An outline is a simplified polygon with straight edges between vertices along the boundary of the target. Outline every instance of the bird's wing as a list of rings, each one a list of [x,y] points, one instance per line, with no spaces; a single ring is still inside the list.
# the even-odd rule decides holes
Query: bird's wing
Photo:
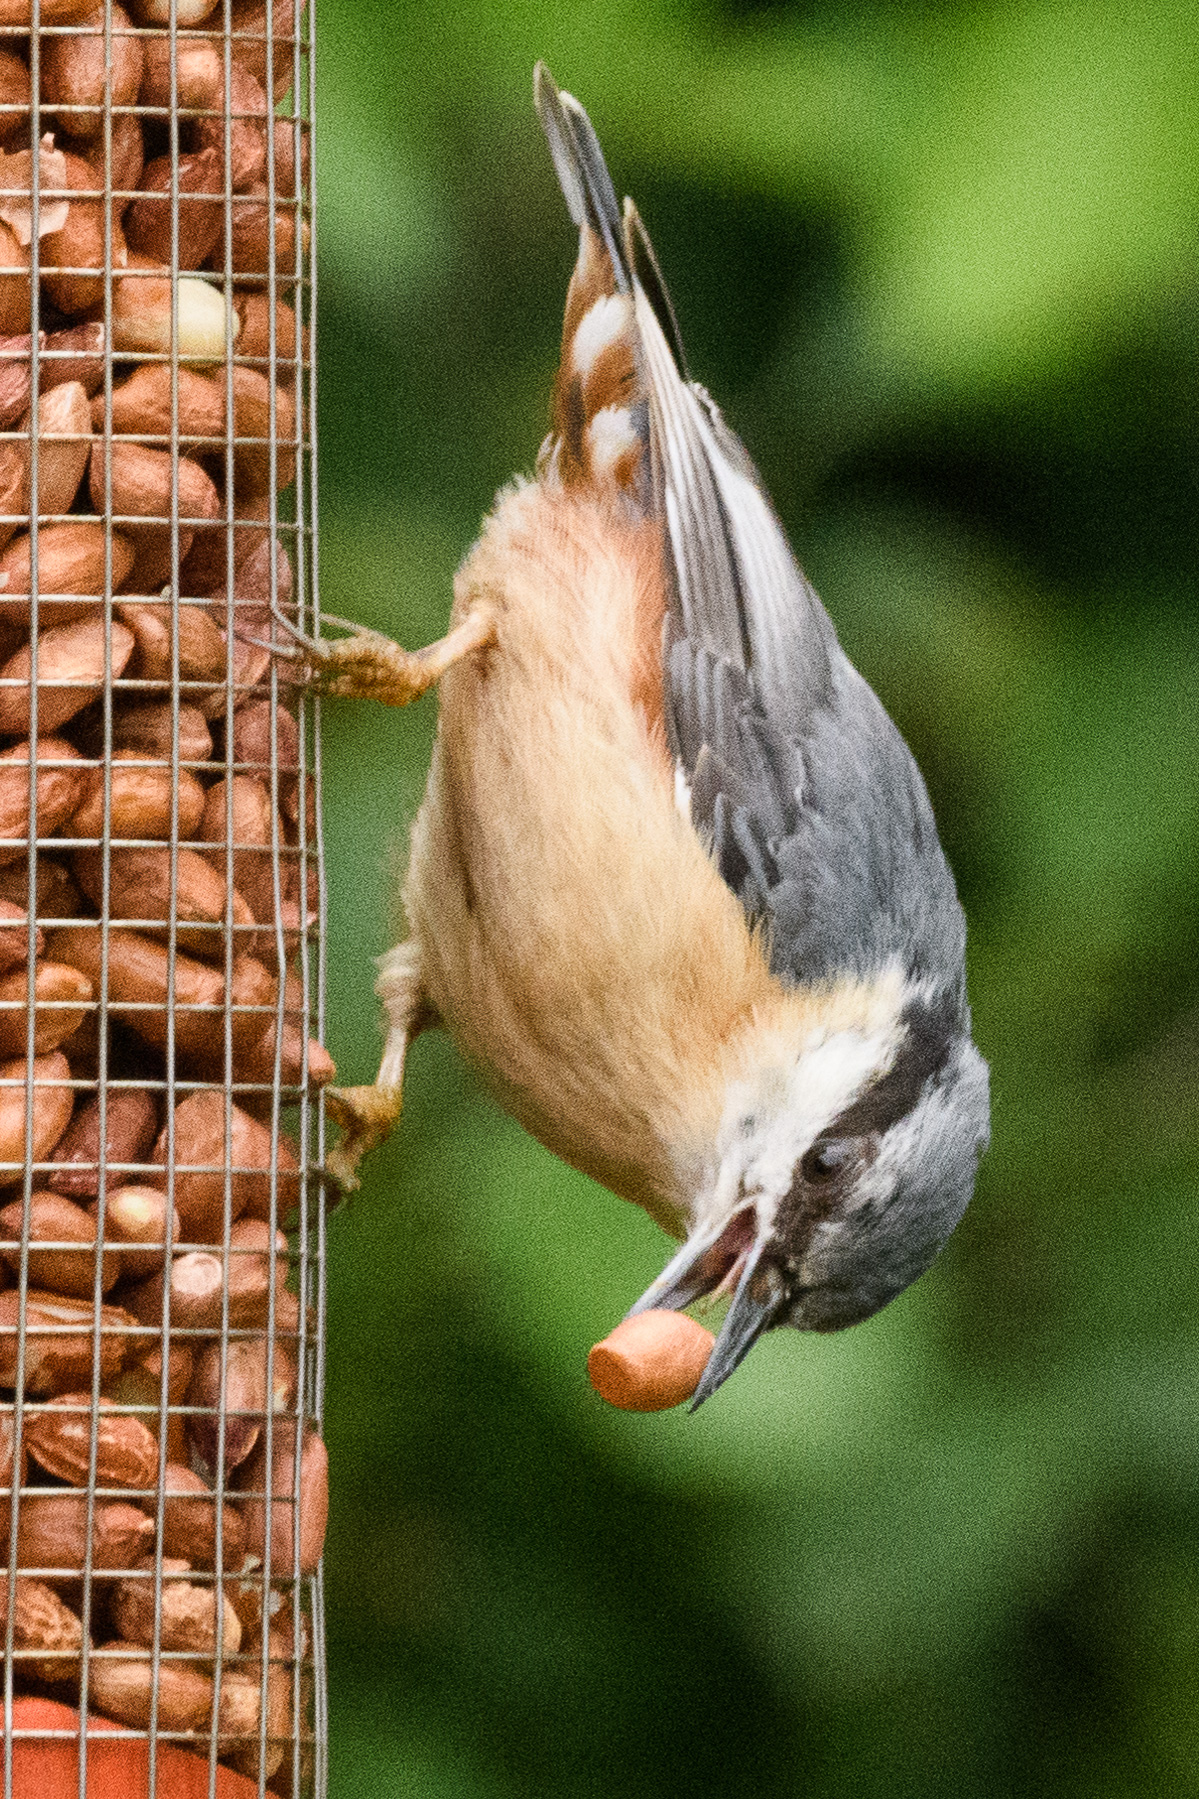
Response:
[[[773,969],[783,980],[813,979],[839,968],[875,969],[901,943],[910,956],[915,933],[938,963],[960,934],[960,916],[921,777],[899,733],[841,650],[829,616],[800,569],[747,451],[702,388],[687,379],[675,317],[647,233],[630,200],[621,212],[594,128],[578,101],[557,89],[541,64],[535,79],[536,100],[568,207],[580,231],[580,254],[568,297],[554,439],[564,481],[594,482],[610,471],[587,453],[595,416],[618,397],[637,441],[620,469],[627,492],[664,522],[669,579],[663,633],[663,711],[673,754],[689,792],[690,817],[752,921],[767,928]],[[603,369],[574,349],[586,314],[607,296],[630,311],[630,329],[606,342]]]

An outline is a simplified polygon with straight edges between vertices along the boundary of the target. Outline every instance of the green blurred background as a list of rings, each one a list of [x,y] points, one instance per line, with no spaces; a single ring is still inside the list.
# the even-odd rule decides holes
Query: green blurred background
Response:
[[[1191,1795],[1199,1782],[1199,1272],[1194,1229],[1199,1045],[1196,520],[1199,167],[1195,10],[1163,0],[826,5],[672,0],[552,5],[317,0],[323,605],[419,644],[441,632],[453,574],[500,482],[531,466],[542,435],[574,242],[530,104],[536,57],[589,106],[621,191],[635,194],[671,285],[692,364],[746,440],[845,642],[918,752],[971,922],[971,981],[979,1042],[993,1065],[994,1137],[974,1206],[934,1272],[873,1321],[838,1338],[775,1333],[699,1417],[606,1411],[586,1385],[585,1355],[662,1265],[667,1246],[648,1220],[558,1164],[495,1111],[442,1038],[422,1038],[411,1060],[405,1126],[329,1229],[328,1433],[334,1489],[328,1560],[333,1799],[624,1799],[702,1795]],[[432,699],[404,714],[331,702],[325,709],[332,1047],[344,1080],[370,1079],[381,1047],[370,960],[392,941],[394,876],[421,788],[436,711]]]

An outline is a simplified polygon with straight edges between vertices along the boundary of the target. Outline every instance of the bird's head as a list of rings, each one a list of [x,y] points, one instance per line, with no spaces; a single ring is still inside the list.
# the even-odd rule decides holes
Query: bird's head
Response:
[[[881,1020],[812,1027],[782,1055],[778,1031],[761,1032],[759,1061],[751,1054],[728,1091],[716,1146],[695,1204],[687,1241],[632,1311],[685,1307],[704,1294],[731,1293],[733,1298],[694,1402],[699,1405],[732,1373],[761,1333],[780,1324],[817,1332],[837,1330],[870,1317],[930,1266],[965,1210],[989,1133],[988,1074],[970,1036],[968,1012],[959,994],[926,995],[907,986]]]

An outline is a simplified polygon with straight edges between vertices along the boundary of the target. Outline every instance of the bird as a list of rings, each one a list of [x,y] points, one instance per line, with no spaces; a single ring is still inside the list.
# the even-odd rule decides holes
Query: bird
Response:
[[[840,646],[832,620],[801,571],[750,456],[686,365],[674,311],[645,227],[631,199],[620,204],[588,113],[537,64],[533,98],[580,246],[567,296],[550,426],[532,475],[504,486],[457,575],[447,635],[418,652],[340,619],[349,636],[300,639],[289,648],[324,691],[404,704],[438,684],[439,720],[426,792],[413,826],[402,899],[408,935],[377,964],[388,1033],[376,1082],[329,1092],[343,1134],[326,1165],[345,1188],[400,1115],[405,1054],[420,1030],[444,1025],[506,1109],[557,1156],[647,1212],[682,1245],[631,1310],[682,1309],[715,1296],[729,1302],[693,1405],[705,1403],[770,1328],[830,1332],[870,1318],[931,1265],[968,1205],[989,1135],[989,1069],[973,1041],[965,975],[965,921],[922,777],[900,732]]]

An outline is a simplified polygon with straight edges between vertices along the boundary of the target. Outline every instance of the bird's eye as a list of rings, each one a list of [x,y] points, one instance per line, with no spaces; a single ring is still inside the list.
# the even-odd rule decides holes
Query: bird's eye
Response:
[[[828,1181],[840,1174],[855,1158],[858,1149],[853,1139],[831,1139],[818,1142],[809,1149],[802,1161],[801,1170],[805,1180],[817,1184]]]

